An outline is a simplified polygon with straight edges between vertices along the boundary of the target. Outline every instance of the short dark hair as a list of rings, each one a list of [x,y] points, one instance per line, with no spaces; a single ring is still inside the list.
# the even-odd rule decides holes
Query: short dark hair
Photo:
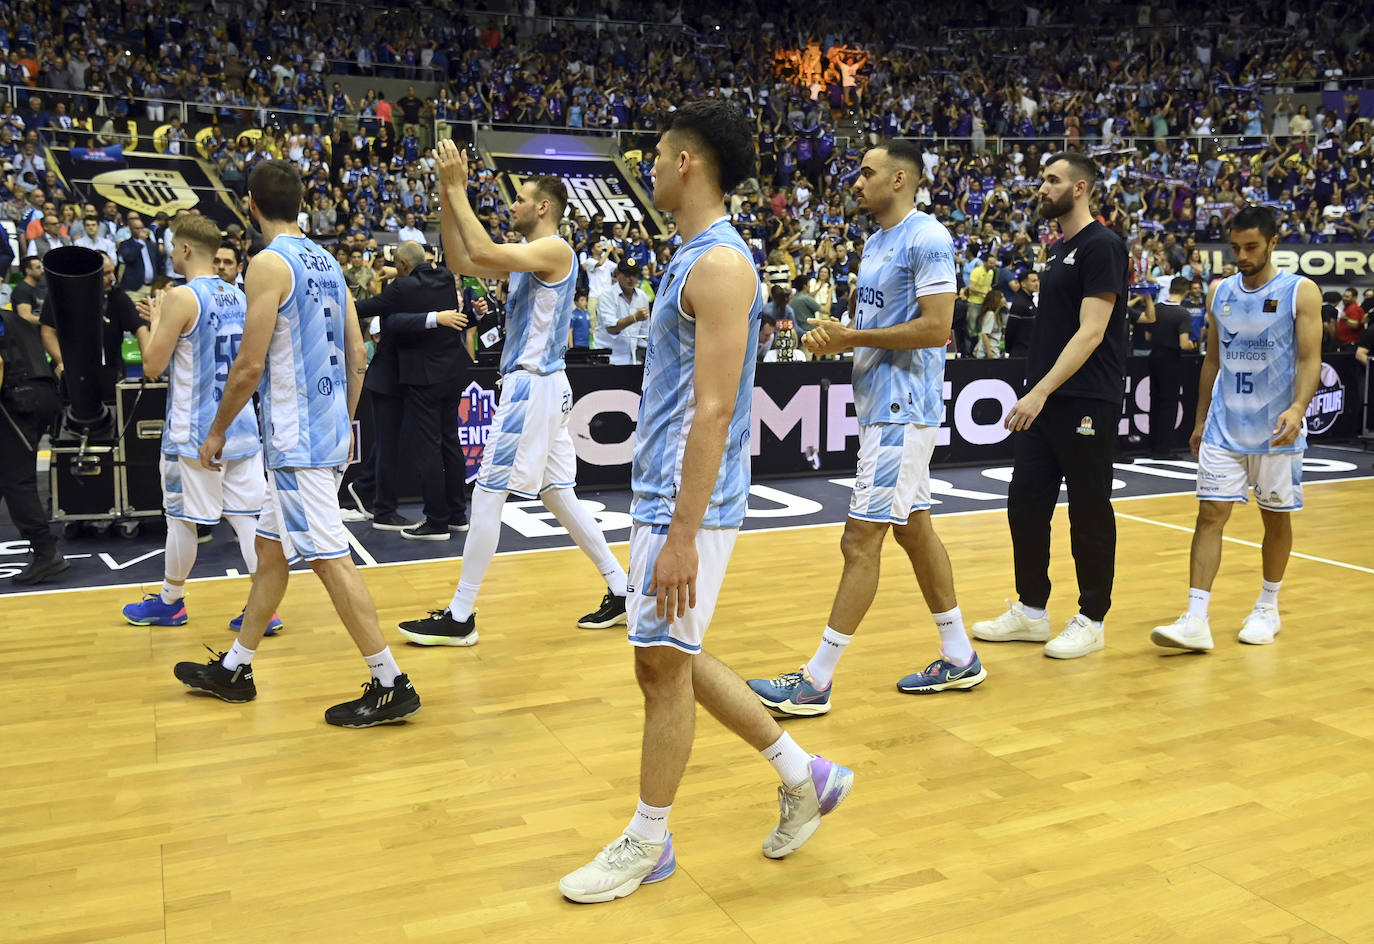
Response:
[[[1098,178],[1098,168],[1094,161],[1082,152],[1065,150],[1054,154],[1043,165],[1047,167],[1060,160],[1068,163],[1076,179],[1081,179],[1087,181],[1091,188]]]
[[[732,190],[740,183],[753,175],[755,167],[755,145],[752,127],[741,111],[735,106],[721,99],[701,99],[690,103],[667,115],[664,134],[674,133],[690,140],[694,146],[704,151],[717,172],[717,183],[722,193]]]
[[[542,198],[547,199],[554,205],[556,211],[554,215],[556,219],[561,219],[565,214],[568,201],[566,185],[562,179],[554,176],[543,175],[528,179],[526,182],[534,184],[536,193]]]
[[[240,253],[237,245],[231,240],[222,240],[219,249],[226,249],[233,253],[236,263],[240,261]]]
[[[922,151],[915,142],[904,139],[892,139],[879,143],[874,149],[884,150],[890,158],[910,165],[918,172],[923,170]]]
[[[302,206],[304,186],[298,170],[293,164],[279,159],[261,160],[249,173],[248,190],[259,210],[266,219],[280,222],[295,220]]]
[[[1233,232],[1239,230],[1258,229],[1265,239],[1270,239],[1278,235],[1278,226],[1273,212],[1266,207],[1251,205],[1238,212],[1231,222],[1229,230]]]
[[[1192,281],[1182,276],[1174,276],[1170,283],[1169,290],[1170,294],[1186,294],[1192,287]]]

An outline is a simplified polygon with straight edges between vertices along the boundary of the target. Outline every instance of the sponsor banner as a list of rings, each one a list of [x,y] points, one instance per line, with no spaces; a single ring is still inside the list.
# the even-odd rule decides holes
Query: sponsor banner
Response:
[[[850,364],[818,361],[806,364],[758,364],[753,398],[750,439],[755,479],[822,471],[852,475],[857,461],[859,427],[854,411]],[[1023,389],[1025,364],[1021,359],[985,360],[961,359],[946,362],[944,389],[945,410],[931,464],[938,466],[1004,463],[1012,460],[1014,437],[1001,423]],[[574,399],[568,422],[578,457],[578,485],[623,487],[629,482],[643,368],[600,366],[569,369],[567,374]],[[1309,437],[1314,444],[1354,437],[1361,432],[1360,367],[1351,354],[1330,354],[1323,364],[1321,384],[1307,415]],[[474,481],[496,406],[495,370],[473,369],[459,409],[459,436],[467,466],[467,481]],[[1122,412],[1115,430],[1121,454],[1141,453],[1148,447],[1151,396],[1147,357],[1129,357]],[[1190,356],[1183,361],[1182,392],[1175,422],[1177,442],[1185,442],[1192,428],[1202,358]],[[420,494],[412,464],[399,470],[401,497]],[[365,422],[364,436],[372,435]]]
[[[235,196],[223,187],[204,161],[194,157],[122,151],[118,146],[104,149],[50,148],[55,170],[67,186],[84,201],[99,205],[112,200],[124,212],[135,211],[151,220],[159,211],[172,215],[179,209],[195,209],[215,220],[222,230],[233,222],[245,227],[247,221],[239,214]]]
[[[1323,286],[1327,283],[1338,284],[1342,289],[1348,285],[1374,285],[1374,243],[1350,243],[1300,244],[1280,243],[1271,257],[1280,270],[1309,277]],[[1204,258],[1210,265],[1215,277],[1220,277],[1222,265],[1233,260],[1229,245],[1208,243],[1199,243],[1197,247],[1203,252]]]

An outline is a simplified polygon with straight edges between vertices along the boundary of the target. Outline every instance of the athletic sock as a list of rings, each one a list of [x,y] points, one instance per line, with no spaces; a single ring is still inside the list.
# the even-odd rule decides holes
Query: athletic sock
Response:
[[[1262,580],[1262,589],[1258,599],[1256,605],[1266,605],[1277,608],[1278,595],[1281,585],[1281,581],[1271,582],[1267,580]]]
[[[827,626],[824,631],[816,653],[807,665],[807,670],[811,677],[816,688],[823,690],[830,685],[840,659],[853,637],[839,632]]]
[[[1206,591],[1195,588],[1190,588],[1189,593],[1187,615],[1206,620],[1208,616],[1210,597],[1210,591]]]
[[[667,837],[667,822],[672,806],[656,807],[647,804],[640,798],[635,813],[625,831],[650,842],[663,842]]]
[[[184,597],[184,584],[180,586],[176,586],[164,579],[161,587],[160,594],[161,601],[165,604],[170,605],[175,603]]]
[[[1045,617],[1048,609],[1041,607],[1032,607],[1023,604],[1023,612],[1026,617],[1033,620],[1037,620]]]
[[[393,687],[396,677],[402,674],[388,646],[377,653],[364,657],[372,676],[384,687]]]
[[[942,653],[946,660],[957,666],[966,666],[973,660],[974,652],[965,628],[960,608],[956,607],[948,611],[932,614],[936,626],[940,636]]]
[[[772,765],[785,786],[791,788],[805,781],[810,774],[810,756],[795,742],[790,734],[784,733],[779,739],[760,753]]]
[[[250,575],[255,573],[257,568],[257,558],[255,545],[257,521],[257,517],[246,515],[226,515],[226,519],[234,530],[247,571]]]
[[[225,654],[222,660],[222,665],[227,669],[232,670],[242,665],[251,664],[256,651],[243,646],[236,639],[229,652]]]
[[[595,519],[577,498],[572,488],[555,487],[547,489],[540,495],[543,503],[567,531],[581,550],[592,560],[613,595],[626,596],[627,575],[610,549],[603,533]]]
[[[461,577],[448,609],[453,620],[464,621],[472,615],[481,582],[495,555],[500,533],[502,508],[507,495],[505,491],[493,491],[478,486],[473,492],[470,517],[470,526],[463,548]]]

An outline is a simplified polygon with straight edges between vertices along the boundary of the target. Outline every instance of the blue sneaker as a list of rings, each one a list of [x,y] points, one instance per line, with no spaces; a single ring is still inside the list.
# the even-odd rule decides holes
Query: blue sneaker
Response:
[[[852,770],[817,755],[812,755],[810,763],[810,776],[793,788],[778,787],[780,818],[777,828],[764,840],[763,853],[770,858],[781,858],[800,848],[818,829],[821,819],[838,807],[852,789],[854,777]]]
[[[976,653],[967,665],[959,666],[947,660],[942,651],[942,658],[931,663],[924,671],[906,676],[897,683],[899,690],[906,693],[933,693],[948,690],[970,690],[982,682],[988,675]]]
[[[274,613],[265,632],[264,636],[273,636],[284,627],[283,621]],[[241,630],[244,617],[242,612],[238,617],[236,617],[229,622],[229,626],[230,630],[237,633]]]
[[[189,618],[183,597],[170,604],[163,602],[159,593],[147,594],[141,602],[127,605],[122,608],[122,614],[128,623],[138,626],[180,626],[186,624]]]
[[[832,684],[822,689],[817,689],[804,664],[797,671],[784,674],[771,680],[753,679],[747,683],[765,707],[779,713],[794,716],[812,716],[829,713]]]

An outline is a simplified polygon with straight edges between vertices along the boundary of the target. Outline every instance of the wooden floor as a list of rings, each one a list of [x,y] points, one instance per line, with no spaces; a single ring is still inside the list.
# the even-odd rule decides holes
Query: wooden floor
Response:
[[[0,778],[0,942],[630,942],[1173,942],[1374,941],[1374,537],[1369,526],[1374,481],[1308,486],[1308,510],[1295,517],[1296,550],[1331,562],[1294,558],[1282,592],[1284,631],[1275,647],[1241,647],[1234,636],[1259,587],[1259,550],[1229,541],[1212,603],[1215,653],[1168,655],[1147,642],[1151,625],[1172,620],[1185,604],[1188,539],[1196,503],[1184,496],[1120,502],[1117,591],[1105,653],[1068,663],[1044,659],[1037,645],[983,645],[990,678],[973,693],[904,697],[893,683],[937,655],[934,632],[901,553],[890,542],[878,601],[841,667],[832,715],[787,723],[802,745],[855,768],[855,792],[803,850],[783,862],[764,859],[759,845],[776,821],[775,780],[767,765],[703,715],[694,754],[673,815],[678,873],[613,905],[573,906],[557,895],[556,881],[620,832],[635,802],[640,706],[623,631],[579,632],[572,623],[601,596],[593,569],[573,550],[497,558],[480,604],[481,644],[470,649],[397,649],[425,702],[414,724],[351,732],[325,726],[323,708],[356,692],[363,668],[312,576],[295,577],[282,612],[289,629],[259,652],[256,702],[241,707],[190,696],[170,675],[171,664],[232,639],[222,627],[246,593],[242,579],[194,584],[187,628],[128,628],[117,614],[132,592],[91,591],[0,600],[0,663],[7,691]],[[820,634],[839,570],[838,526],[740,536],[708,647],[745,675],[773,675],[805,661]],[[1012,592],[1006,518],[996,513],[939,519],[967,619],[994,616]],[[385,626],[443,604],[458,573],[455,564],[417,564],[366,571]],[[1056,518],[1053,617],[1060,623],[1075,610],[1064,511]],[[1256,542],[1261,528],[1254,507],[1237,510],[1228,535]]]

